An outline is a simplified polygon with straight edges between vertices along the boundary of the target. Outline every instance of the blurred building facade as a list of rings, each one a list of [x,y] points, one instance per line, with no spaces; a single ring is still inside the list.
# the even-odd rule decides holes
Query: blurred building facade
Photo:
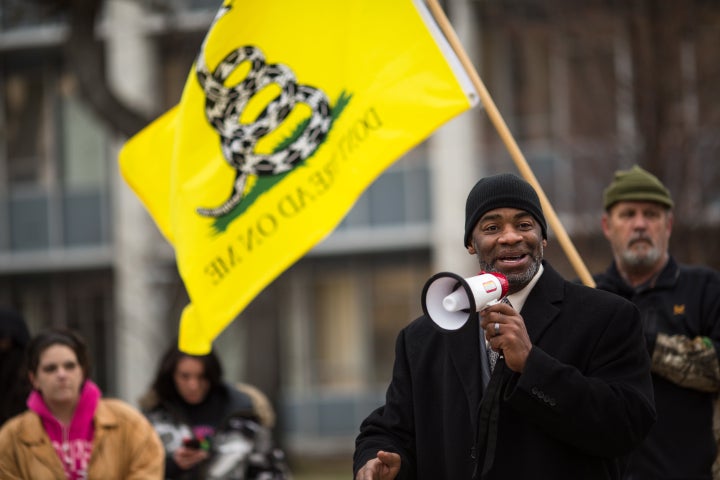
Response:
[[[693,1],[676,11],[660,8],[653,2],[630,2],[624,7],[609,7],[607,2],[571,2],[447,0],[445,9],[542,186],[591,270],[602,268],[611,258],[599,231],[600,193],[615,169],[640,162],[663,178],[677,196],[678,225],[675,236],[679,259],[720,267],[720,99],[716,86],[720,77],[720,9],[711,2]],[[179,315],[187,300],[171,250],[117,173],[117,152],[123,141],[87,104],[62,50],[69,31],[63,16],[17,2],[0,0],[0,300],[23,310],[33,332],[47,325],[67,325],[80,331],[89,339],[95,365],[93,375],[106,392],[134,402],[149,382],[159,354],[176,335]],[[360,421],[381,401],[389,378],[397,331],[421,313],[420,292],[429,275],[443,269],[471,276],[475,264],[462,247],[465,195],[477,178],[488,173],[516,170],[503,144],[480,108],[452,121],[396,163],[368,189],[334,233],[263,291],[215,343],[231,379],[250,381],[269,393],[278,408],[281,440],[293,455],[348,454]],[[103,46],[108,81],[119,97],[149,114],[161,112],[177,102],[192,63],[219,1],[134,1],[106,0],[96,39]],[[547,256],[569,277],[576,275],[551,234]]]

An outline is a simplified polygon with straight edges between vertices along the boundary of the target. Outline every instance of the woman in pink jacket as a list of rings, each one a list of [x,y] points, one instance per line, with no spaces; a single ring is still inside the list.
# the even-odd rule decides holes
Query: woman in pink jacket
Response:
[[[27,349],[28,373],[33,390],[27,401],[28,410],[8,421],[0,431],[0,478],[5,479],[69,480],[84,479],[120,480],[141,479],[162,479],[164,472],[164,454],[162,445],[153,428],[139,412],[120,400],[103,399],[100,390],[88,377],[90,368],[86,344],[72,332],[61,330],[51,330],[41,333],[32,339]]]

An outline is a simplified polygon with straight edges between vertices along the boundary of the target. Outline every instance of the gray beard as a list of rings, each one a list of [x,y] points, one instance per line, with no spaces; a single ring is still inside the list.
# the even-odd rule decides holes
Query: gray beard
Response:
[[[652,248],[642,254],[638,254],[630,250],[626,250],[621,253],[621,258],[627,269],[639,269],[652,267],[657,263],[661,256],[660,250],[656,248]]]
[[[530,267],[524,272],[513,274],[506,274],[500,272],[492,265],[479,260],[479,264],[482,270],[488,272],[495,272],[502,273],[506,276],[509,284],[509,292],[514,293],[527,286],[539,270],[543,256],[543,248],[541,244],[539,254],[533,258],[534,261]]]

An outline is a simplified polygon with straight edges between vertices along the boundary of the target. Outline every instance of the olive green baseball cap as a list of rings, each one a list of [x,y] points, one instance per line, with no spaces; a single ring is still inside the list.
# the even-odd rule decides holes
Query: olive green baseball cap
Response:
[[[619,170],[615,172],[614,179],[604,191],[603,196],[604,209],[607,210],[616,203],[620,201],[649,201],[658,203],[672,209],[674,204],[669,191],[656,176],[636,165],[628,170]]]

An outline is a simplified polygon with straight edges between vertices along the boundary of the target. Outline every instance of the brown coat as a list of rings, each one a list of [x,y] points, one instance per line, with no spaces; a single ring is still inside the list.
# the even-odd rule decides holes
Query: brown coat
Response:
[[[162,445],[152,426],[139,412],[120,400],[101,399],[97,407],[94,418],[94,436],[88,474],[89,480],[161,480],[164,476],[164,453]],[[28,411],[8,421],[0,431],[0,476],[3,480],[20,479],[47,480],[65,480],[66,476],[60,460],[44,430],[39,416],[34,411]]]

